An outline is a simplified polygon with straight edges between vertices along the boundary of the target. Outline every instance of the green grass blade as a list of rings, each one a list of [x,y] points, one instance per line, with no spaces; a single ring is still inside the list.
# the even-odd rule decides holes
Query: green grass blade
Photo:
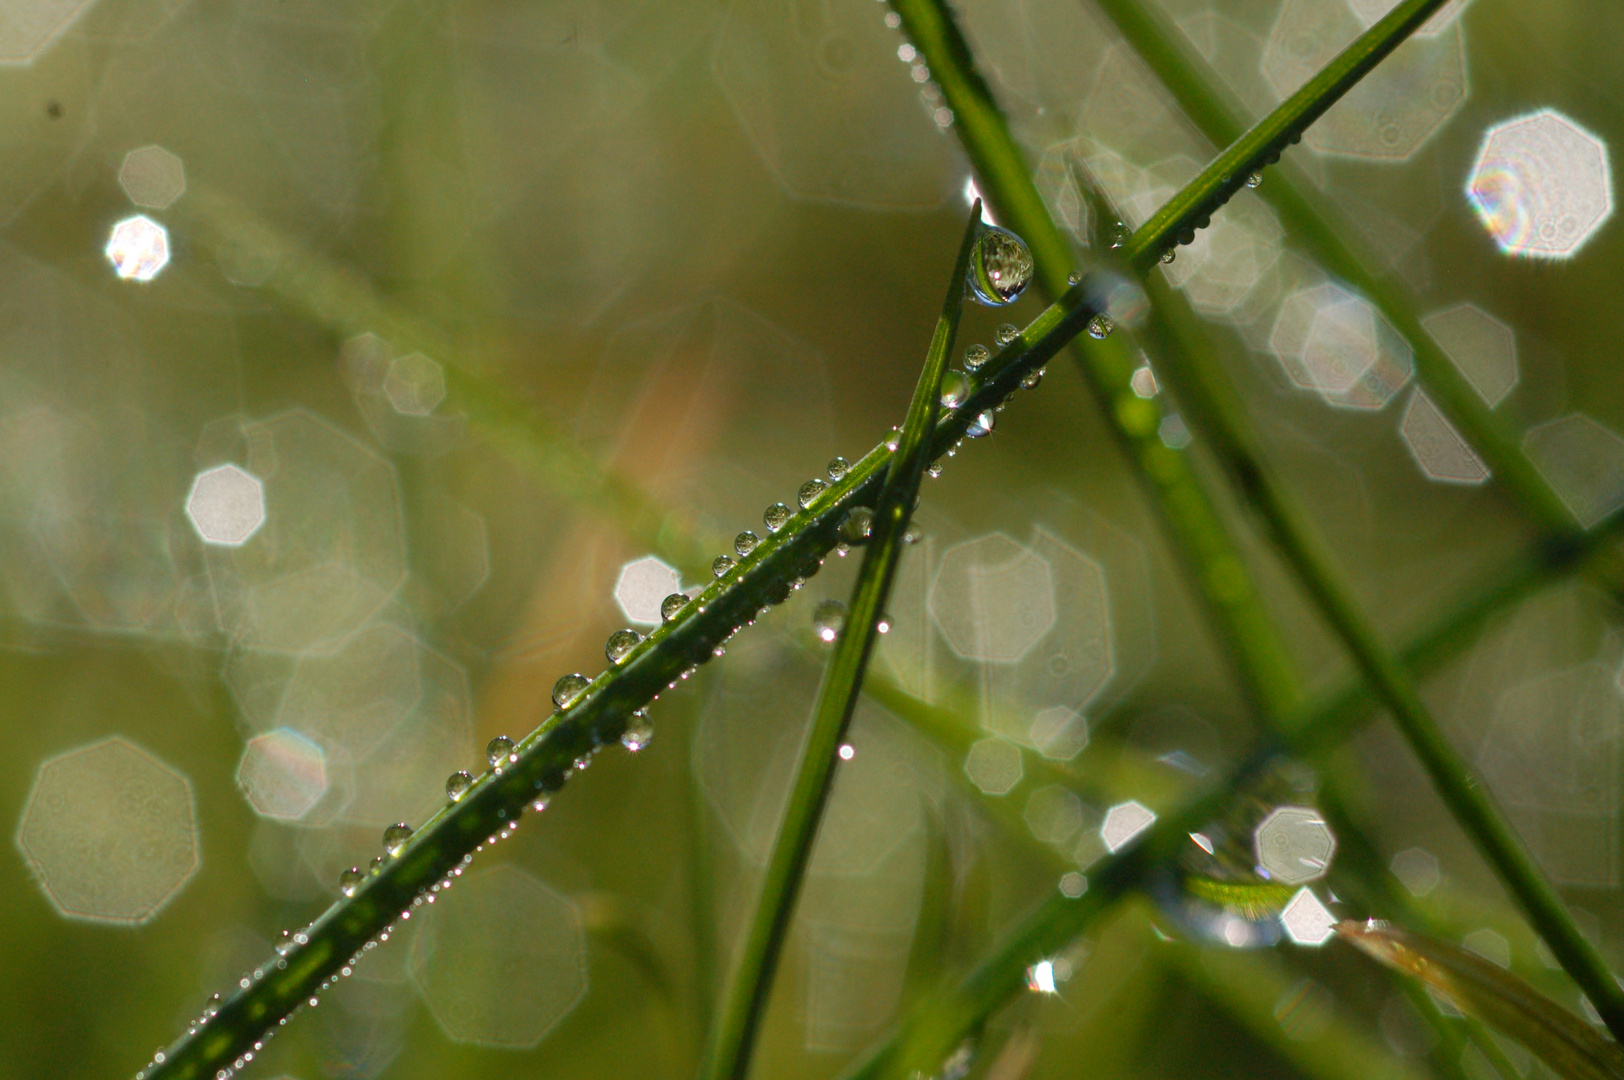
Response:
[[[1214,454],[1257,515],[1269,537],[1321,615],[1345,647],[1425,769],[1436,791],[1569,975],[1590,998],[1615,1034],[1624,1033],[1624,993],[1594,947],[1586,940],[1529,851],[1425,706],[1410,674],[1381,643],[1373,625],[1333,567],[1332,560],[1295,501],[1270,474],[1232,386],[1211,357],[1211,345],[1184,301],[1162,282],[1148,283],[1153,303],[1147,330],[1162,372],[1205,446]]]
[[[1352,230],[1330,226],[1334,214],[1300,175],[1280,169],[1256,192],[1277,210],[1289,237],[1328,271],[1367,296],[1410,344],[1420,379],[1435,402],[1521,504],[1543,527],[1566,532],[1575,529],[1572,517],[1533,468],[1512,437],[1419,322],[1396,282],[1373,275],[1366,267],[1371,264],[1347,238]],[[1241,111],[1232,104],[1222,80],[1156,5],[1133,0],[1094,0],[1206,138],[1216,146],[1228,146],[1240,138],[1245,128]]]
[[[1340,937],[1385,965],[1419,979],[1522,1044],[1567,1080],[1624,1080],[1624,1049],[1542,994],[1519,977],[1457,946],[1384,924],[1345,922],[1337,927]]]
[[[947,293],[891,464],[874,506],[871,533],[847,610],[845,628],[836,640],[813,710],[811,726],[758,895],[754,913],[727,989],[700,1074],[704,1078],[742,1080],[749,1072],[751,1054],[835,772],[837,754],[855,710],[878,631],[876,627],[889,593],[923,472],[928,465],[943,376],[962,311],[971,253],[982,229],[980,200],[974,204]]]

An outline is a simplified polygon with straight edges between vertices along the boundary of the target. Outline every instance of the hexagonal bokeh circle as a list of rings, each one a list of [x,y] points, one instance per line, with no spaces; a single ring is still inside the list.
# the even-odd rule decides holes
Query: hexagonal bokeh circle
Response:
[[[1498,124],[1487,131],[1466,183],[1466,198],[1500,249],[1507,254],[1550,259],[1571,258],[1613,213],[1613,196],[1609,157],[1605,142],[1556,110],[1545,109]]]
[[[946,550],[927,600],[932,616],[953,649],[967,659],[1006,663],[1018,661],[1056,624],[1055,587],[1048,561],[1002,534],[993,534]]]
[[[290,728],[279,728],[249,740],[239,764],[236,776],[237,783],[254,810],[263,816],[291,821],[300,819],[318,803],[328,788],[325,753],[319,745]]]
[[[186,501],[187,516],[204,542],[232,546],[244,544],[265,522],[264,486],[257,477],[232,464],[224,464],[198,474]]]
[[[1413,376],[1413,359],[1408,344],[1367,299],[1331,281],[1293,292],[1281,305],[1267,343],[1291,381],[1303,389],[1318,392],[1326,403],[1335,407],[1377,410],[1383,407]]]
[[[198,829],[191,787],[187,778],[129,740],[117,736],[52,757],[39,766],[15,839],[46,896],[61,915],[78,920],[131,925],[148,922],[185,885],[199,866]]]
[[[1584,413],[1575,412],[1530,429],[1523,439],[1524,451],[1581,525],[1588,528],[1624,505],[1624,437]]]
[[[1491,473],[1483,461],[1426,394],[1417,387],[1405,408],[1400,424],[1400,432],[1407,448],[1424,475],[1435,482],[1465,485],[1478,485],[1486,481]]]
[[[432,1016],[452,1041],[519,1049],[533,1047],[582,1000],[588,987],[584,934],[580,915],[574,904],[526,872],[505,864],[466,875],[432,907],[424,907],[409,959],[410,975]]]
[[[1407,160],[1460,109],[1468,95],[1465,55],[1458,27],[1449,24],[1431,35],[1415,37],[1403,44],[1304,133],[1304,142],[1324,153],[1382,160]],[[1286,0],[1271,34],[1263,58],[1263,73],[1281,98],[1293,93],[1366,28],[1355,8],[1342,0]]]
[[[1260,823],[1254,834],[1254,848],[1258,864],[1275,881],[1290,885],[1303,884],[1326,874],[1336,846],[1335,838],[1319,812],[1309,807],[1283,806],[1275,809]]]
[[[717,39],[712,61],[714,77],[749,139],[785,190],[796,197],[875,207],[923,209],[940,205],[952,186],[958,163],[951,140],[945,137],[918,98],[919,85],[895,59],[900,37],[884,25],[882,9],[846,0],[788,4],[775,0],[740,0],[732,6]]]
[[[118,182],[134,205],[150,209],[166,209],[184,193],[186,185],[183,161],[162,146],[150,145],[129,152],[123,160],[118,175]]]
[[[1469,302],[1427,314],[1421,321],[1423,327],[1491,409],[1500,404],[1518,382],[1519,372],[1514,331],[1509,326]]]
[[[615,585],[614,596],[627,620],[635,624],[652,625],[661,623],[660,605],[666,597],[681,591],[680,573],[651,554],[628,563],[622,568]]]

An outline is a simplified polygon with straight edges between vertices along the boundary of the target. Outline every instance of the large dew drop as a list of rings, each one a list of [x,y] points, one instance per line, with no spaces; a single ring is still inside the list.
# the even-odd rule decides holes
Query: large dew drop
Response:
[[[940,402],[944,408],[956,408],[964,402],[968,396],[970,389],[969,380],[963,373],[955,370],[948,370],[943,376],[941,385]]]
[[[489,763],[492,767],[499,770],[514,759],[515,744],[511,739],[505,736],[496,736],[488,742],[486,749],[486,756]]]
[[[823,480],[814,478],[800,486],[797,495],[798,502],[802,509],[809,508],[825,490],[829,487]]]
[[[552,691],[552,698],[556,707],[560,709],[565,709],[581,696],[590,684],[590,680],[580,673],[571,673],[563,676],[556,681]]]
[[[468,792],[473,783],[473,777],[467,771],[459,771],[451,774],[447,779],[445,785],[446,795],[451,802],[457,802]]]
[[[746,530],[737,535],[734,542],[735,552],[741,557],[748,557],[760,543],[760,539],[754,532]]]
[[[840,535],[845,542],[856,545],[866,543],[870,536],[872,528],[873,514],[871,509],[859,506],[853,509],[847,514],[840,527]]]
[[[995,331],[995,340],[1000,348],[1008,346],[1019,337],[1019,329],[1012,324],[1000,324]]]
[[[776,533],[786,524],[792,513],[784,503],[775,503],[767,508],[764,512],[763,519],[765,527],[771,532]]]
[[[964,354],[964,362],[966,369],[972,371],[978,368],[990,358],[990,350],[984,345],[978,343],[968,346]]]
[[[629,629],[622,629],[611,634],[605,643],[605,654],[610,663],[617,664],[623,661],[642,640],[642,636],[636,631]]]
[[[633,711],[620,740],[627,750],[635,753],[646,747],[653,737],[654,731],[653,723],[646,708]]]
[[[404,823],[397,823],[387,827],[384,831],[382,837],[383,847],[388,855],[397,856],[411,838],[413,832],[412,828]]]
[[[716,557],[713,561],[711,569],[713,574],[716,578],[722,578],[733,569],[736,564],[734,559],[730,556],[724,554]]]
[[[1017,300],[1031,282],[1034,268],[1032,255],[1024,242],[1017,235],[995,226],[985,226],[974,247],[968,271],[968,282],[974,299],[987,306],[1004,306]]]
[[[682,593],[674,593],[669,595],[661,602],[660,611],[662,622],[669,622],[675,619],[688,603],[690,598]]]
[[[829,479],[833,482],[838,482],[846,476],[850,468],[849,462],[843,457],[837,456],[830,461],[827,467]]]
[[[364,876],[358,867],[351,867],[341,872],[338,879],[338,886],[341,893],[348,898],[354,896],[362,883]]]
[[[995,425],[995,416],[992,410],[985,410],[974,417],[964,433],[971,438],[979,438],[991,433]]]
[[[832,644],[844,629],[846,621],[846,610],[844,604],[832,599],[821,602],[814,608],[812,616],[814,633],[823,642]]]

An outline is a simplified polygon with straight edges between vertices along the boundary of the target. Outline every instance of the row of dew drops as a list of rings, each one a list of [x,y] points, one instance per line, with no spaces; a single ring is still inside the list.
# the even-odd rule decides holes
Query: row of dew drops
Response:
[[[967,278],[970,296],[983,305],[1000,308],[1016,301],[1031,283],[1034,265],[1029,249],[1017,235],[996,226],[984,225],[972,252]],[[217,1071],[215,1080],[227,1080],[252,1060],[274,1033],[307,1005],[315,1008],[321,991],[350,975],[362,956],[389,940],[396,924],[390,923],[312,991],[312,995],[260,1036],[228,1066]],[[402,821],[388,826],[382,834],[382,851],[364,870],[354,865],[339,874],[338,889],[346,898],[355,896],[370,876],[375,876],[404,851],[414,830]],[[398,917],[403,921],[451,887],[477,853],[516,832],[519,811],[498,810],[504,826],[469,853],[439,881],[421,891]],[[941,405],[957,409],[972,395],[974,373],[992,356],[987,346],[973,343],[963,354],[964,371],[950,370],[942,379]],[[298,931],[283,931],[276,948],[278,959],[241,977],[237,986],[245,991],[273,970],[286,970],[291,953],[310,942],[310,925]],[[873,510],[856,506],[841,521],[834,550],[841,556],[869,539]],[[593,746],[560,775],[537,781],[537,794],[528,807],[533,813],[546,809],[553,792],[575,773],[585,769],[604,738],[594,731]],[[797,504],[806,510],[850,472],[850,462],[838,456],[827,465],[828,482],[814,478],[797,489]],[[832,643],[845,628],[845,605],[825,599],[812,612],[813,631],[818,639]],[[720,580],[748,560],[762,539],[748,529],[734,538],[734,555],[720,554],[711,565],[713,576]],[[655,732],[646,706],[633,711],[618,738],[627,751],[636,752],[648,745]],[[578,672],[560,677],[552,688],[552,699],[560,713],[577,703],[593,682]],[[822,565],[822,558],[808,561],[769,593],[762,615],[800,588]],[[606,659],[614,666],[624,664],[645,638],[630,628],[612,632],[605,644]],[[517,744],[501,734],[488,742],[485,754],[492,776],[518,761]],[[460,770],[449,775],[444,787],[450,803],[462,801],[478,782],[473,774]],[[991,433],[1001,403],[972,417],[964,434],[971,439]],[[792,510],[782,502],[767,507],[762,521],[769,534],[777,533],[792,519]],[[693,599],[680,591],[665,598],[660,609],[663,623],[673,622]],[[194,1036],[220,1009],[222,996],[216,992],[187,1032]],[[1097,339],[1107,336],[1114,326],[1103,312],[1090,321],[1088,332]],[[1020,332],[1006,323],[994,332],[999,348],[1011,344]],[[1037,367],[1023,376],[1021,387],[1032,390],[1040,383],[1044,371]],[[136,1080],[166,1061],[166,1053],[161,1048]],[[726,638],[698,661],[724,655]],[[911,545],[920,537],[916,526],[910,525],[903,539]],[[943,464],[938,459],[928,467],[929,476],[940,476]],[[894,451],[898,435],[894,428],[886,444]],[[884,634],[891,626],[883,615],[877,629]],[[678,678],[685,681],[697,668],[690,665]],[[957,443],[946,454],[956,455]]]

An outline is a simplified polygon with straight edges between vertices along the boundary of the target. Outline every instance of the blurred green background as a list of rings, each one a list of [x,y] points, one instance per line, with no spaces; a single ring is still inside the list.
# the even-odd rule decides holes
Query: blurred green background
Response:
[[[667,507],[660,538],[683,586],[707,581],[709,558],[838,454],[857,460],[903,413],[966,215],[968,170],[933,84],[875,0],[333,0],[23,0],[0,11],[0,802],[18,841],[0,861],[0,1076],[126,1076],[336,895],[339,870],[376,855],[383,826],[431,814],[449,771],[480,767],[485,740],[536,726],[559,674],[602,670],[604,638],[670,589],[621,573],[650,551],[510,434],[494,436],[459,388],[494,385],[537,408],[544,445],[572,444]],[[908,691],[958,710],[962,737],[935,743],[872,703],[861,713],[770,1010],[757,1076],[833,1076],[923,987],[973,961],[1011,919],[1103,853],[1098,829],[1111,799],[1171,810],[1179,791],[1242,751],[1254,728],[1134,482],[1075,372],[1060,360],[927,486],[879,665]],[[249,1076],[343,1077],[688,1076],[772,831],[818,673],[805,641],[815,600],[845,595],[856,559],[835,560],[656,708],[653,744],[600,760],[274,1041]],[[1624,131],[1624,7],[1472,0],[1361,87],[1290,153],[1347,220],[1374,273],[1399,279],[1457,364],[1511,383],[1496,409],[1580,518],[1624,505],[1624,408],[1613,299],[1624,275],[1610,176],[1555,170],[1548,190],[1585,224],[1566,260],[1503,255],[1463,194],[1490,129],[1538,109],[1554,109],[1600,156]],[[1414,405],[1404,344],[1296,251],[1259,197],[1243,193],[1166,272],[1202,313],[1278,469],[1308,508],[1368,611],[1395,640],[1530,536],[1496,487],[1429,479],[1473,460]],[[993,1018],[973,1076],[1426,1075],[1428,1034],[1388,980],[1348,951],[1169,944],[1179,924],[1139,903],[1059,959],[1056,994],[1033,993]],[[1608,957],[1622,960],[1620,611],[1607,595],[1570,583],[1508,611],[1426,694]],[[1137,224],[1212,154],[1108,23],[1083,0],[965,0],[961,17],[1058,220],[1079,227],[1075,176],[1090,174]],[[1380,832],[1368,838],[1424,906],[1576,1007],[1397,739],[1377,724],[1348,750]],[[1246,107],[1261,115],[1387,6],[1378,0],[1168,0],[1166,11]],[[265,521],[240,547],[204,543],[186,511],[198,476],[229,462],[260,480]],[[1259,543],[1252,567],[1316,689],[1348,676],[1347,662]],[[168,261],[150,282],[119,278],[107,250],[116,224],[140,213],[167,229]],[[959,348],[1038,312],[1031,298],[1006,311],[968,311]],[[1067,763],[1075,791],[1031,770],[1044,758]],[[1374,383],[1309,386],[1376,365]]]

